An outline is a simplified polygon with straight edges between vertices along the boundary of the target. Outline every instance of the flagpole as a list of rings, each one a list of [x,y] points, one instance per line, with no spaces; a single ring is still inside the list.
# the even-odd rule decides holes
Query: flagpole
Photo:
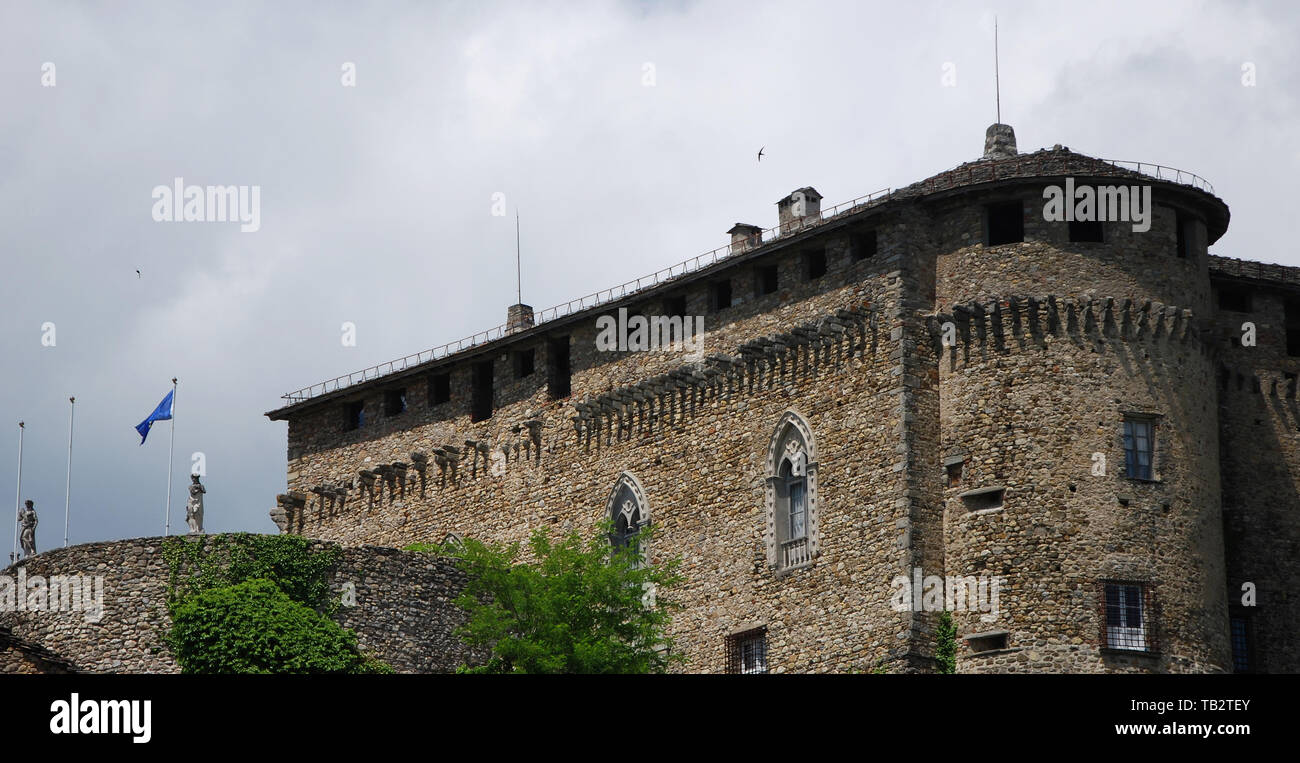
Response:
[[[72,455],[73,431],[73,423],[75,411],[75,397],[69,397],[70,407],[69,427],[68,450],[67,473],[65,488],[65,533],[64,544],[66,548],[69,544],[70,500],[70,482]]]
[[[16,507],[17,511],[21,512],[21,486],[23,437],[25,430],[25,423],[21,420],[18,424],[20,431],[18,454],[18,470],[16,496]],[[13,550],[11,554],[11,563],[16,560],[18,547],[18,535],[20,519],[20,514],[16,513],[15,518],[15,526],[13,544]]]
[[[172,474],[174,446],[175,414],[175,402],[177,387],[177,378],[172,378],[173,390],[170,421],[171,423],[171,434],[169,448],[166,512],[165,527],[165,535],[170,535],[170,511],[172,488]]]

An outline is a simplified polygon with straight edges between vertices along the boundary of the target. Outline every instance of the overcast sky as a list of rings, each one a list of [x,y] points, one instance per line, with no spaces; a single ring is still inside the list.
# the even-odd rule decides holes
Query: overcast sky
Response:
[[[1022,152],[1060,143],[1092,156],[1167,164],[1203,175],[1232,209],[1231,228],[1212,253],[1297,266],[1293,179],[1300,176],[1300,14],[1295,3],[714,2],[542,3],[15,3],[0,4],[0,357],[0,507],[15,497],[18,420],[27,421],[22,496],[37,502],[40,550],[62,545],[69,395],[77,396],[71,499],[73,543],[162,534],[169,425],[159,424],[142,448],[134,429],[178,379],[172,530],[182,532],[191,453],[206,455],[207,530],[276,532],[267,513],[285,487],[286,425],[263,417],[290,390],[497,326],[514,300],[514,210],[523,218],[523,300],[540,309],[628,280],[724,244],[733,222],[775,225],[777,199],[810,184],[831,204],[917,180],[981,155],[984,129],[994,121],[993,18],[999,16],[1003,121],[1014,125]],[[153,189],[179,177],[197,185],[260,186],[260,230],[241,233],[239,223],[153,221]],[[356,324],[356,347],[339,341],[344,321]],[[494,193],[505,193],[507,216],[492,216]],[[0,546],[13,545],[13,527],[0,524]],[[355,64],[355,87],[342,84],[347,62]],[[1241,82],[1248,62],[1256,84]]]

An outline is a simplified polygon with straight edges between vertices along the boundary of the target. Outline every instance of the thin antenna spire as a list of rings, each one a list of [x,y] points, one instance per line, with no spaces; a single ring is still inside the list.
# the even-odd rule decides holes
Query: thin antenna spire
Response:
[[[521,287],[521,277],[520,273],[521,269],[520,260],[520,244],[519,221],[519,213],[516,209],[517,247],[517,255],[516,259],[517,273],[517,304],[522,304]]]
[[[998,28],[997,17],[995,14],[995,86],[997,113],[997,123],[1001,124],[1000,111],[1000,78],[999,65],[998,42]]]

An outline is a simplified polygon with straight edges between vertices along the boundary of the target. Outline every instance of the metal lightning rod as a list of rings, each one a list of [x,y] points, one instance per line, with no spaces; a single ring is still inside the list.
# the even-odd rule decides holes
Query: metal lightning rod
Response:
[[[997,123],[1001,125],[1000,110],[1000,77],[999,66],[998,43],[998,29],[997,18],[995,15],[995,85],[997,116]]]

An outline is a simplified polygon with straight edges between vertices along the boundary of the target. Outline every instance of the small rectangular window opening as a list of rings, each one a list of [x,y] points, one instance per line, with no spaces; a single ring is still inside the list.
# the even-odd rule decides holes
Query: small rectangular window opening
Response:
[[[492,360],[485,360],[474,364],[472,372],[471,421],[482,421],[491,417],[493,412],[494,370]]]
[[[1008,633],[1004,631],[993,632],[968,635],[966,640],[972,651],[976,653],[1000,650],[1006,649],[1008,644]]]
[[[731,636],[727,640],[727,674],[763,674],[768,672],[766,634],[766,629],[762,628]]]
[[[552,400],[558,400],[569,396],[571,392],[570,340],[568,335],[549,339],[547,347],[547,359],[548,387],[549,395]]]
[[[1252,295],[1249,289],[1242,287],[1223,284],[1218,287],[1218,303],[1221,310],[1227,311],[1248,313],[1252,311]]]
[[[532,347],[528,349],[515,351],[513,355],[515,379],[521,379],[533,374],[535,369],[535,351]]]
[[[852,235],[850,241],[850,247],[854,261],[860,261],[872,257],[877,254],[878,246],[877,230],[874,229],[861,232]]]
[[[450,373],[433,374],[429,379],[429,388],[428,395],[430,405],[436,405],[448,402],[450,399]]]
[[[1147,603],[1147,587],[1143,583],[1123,581],[1108,581],[1103,584],[1104,590],[1105,637],[1104,644],[1107,648],[1142,652],[1151,651],[1152,640]]]
[[[404,413],[407,409],[406,392],[405,388],[386,390],[384,396],[384,410],[385,416],[396,416]]]
[[[1005,489],[1000,487],[969,491],[960,496],[966,509],[971,512],[995,510],[1003,508],[1005,493]]]
[[[1251,636],[1249,619],[1245,616],[1234,615],[1230,617],[1230,630],[1234,673],[1247,673],[1252,672]]]
[[[1153,481],[1154,429],[1154,421],[1146,418],[1127,417],[1124,422],[1125,473],[1127,478],[1136,480]]]
[[[1182,259],[1190,259],[1192,255],[1191,247],[1192,237],[1190,234],[1194,223],[1193,219],[1181,212],[1177,212],[1175,224],[1176,226],[1176,256]]]
[[[957,487],[961,484],[964,466],[964,462],[958,461],[958,462],[946,465],[947,486],[950,488]]]
[[[364,426],[364,401],[355,401],[353,402],[345,403],[343,409],[343,426],[345,430],[355,430]]]
[[[1300,357],[1300,299],[1286,299],[1285,306],[1286,350],[1289,357]]]
[[[993,246],[1022,242],[1024,238],[1024,207],[1020,200],[987,205],[986,210],[986,245]]]
[[[1068,223],[1069,242],[1103,242],[1103,225],[1102,221],[1072,221]]]
[[[819,249],[805,253],[805,269],[806,279],[810,281],[819,279],[825,275],[827,271],[827,263],[826,254],[824,249]]]
[[[711,290],[712,306],[715,311],[729,308],[732,304],[732,289],[730,280],[725,280],[712,283]]]

